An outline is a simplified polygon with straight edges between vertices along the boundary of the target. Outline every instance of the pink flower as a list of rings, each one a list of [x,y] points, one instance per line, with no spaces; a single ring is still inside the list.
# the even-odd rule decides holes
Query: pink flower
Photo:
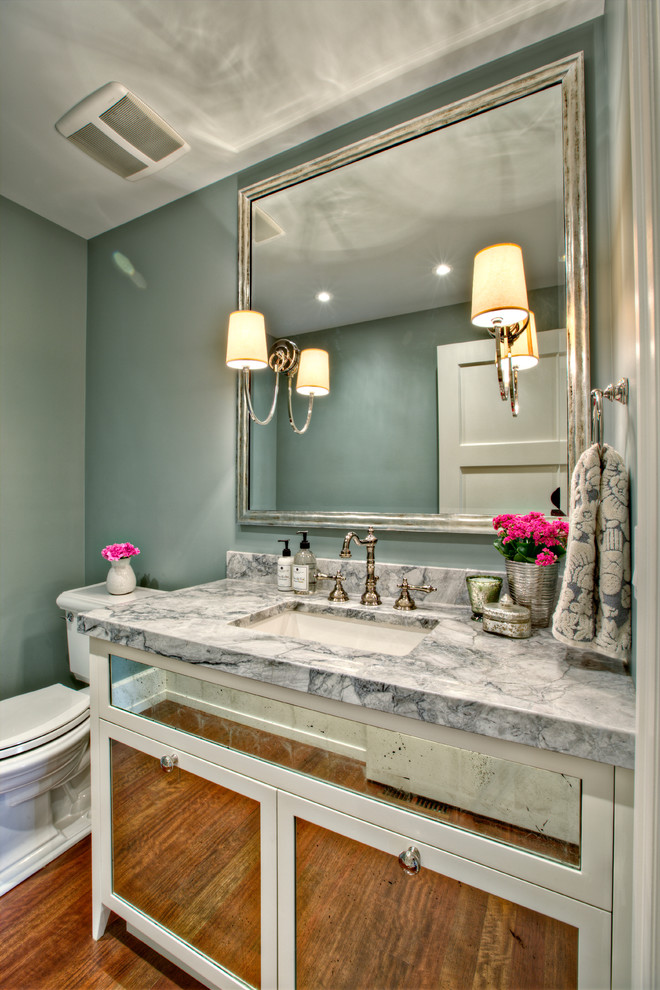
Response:
[[[493,525],[498,534],[494,546],[507,558],[548,566],[554,563],[565,553],[569,529],[567,521],[560,519],[547,520],[541,512],[532,511],[525,515],[503,514],[496,516],[493,520]]]
[[[510,514],[503,514],[498,516],[493,519],[493,526],[496,530],[501,528],[505,528],[509,525],[510,521],[516,518],[516,517]]]
[[[109,561],[114,561],[140,554],[140,549],[127,542],[125,543],[117,543],[107,546],[101,551],[102,557]]]

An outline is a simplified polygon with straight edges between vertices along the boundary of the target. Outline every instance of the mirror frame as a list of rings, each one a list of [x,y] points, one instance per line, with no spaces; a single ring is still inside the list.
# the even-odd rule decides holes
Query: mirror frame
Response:
[[[239,276],[238,309],[249,309],[251,300],[251,218],[253,201],[329,171],[556,84],[561,84],[566,274],[567,381],[568,417],[568,467],[570,479],[576,462],[589,440],[589,340],[585,121],[583,52],[578,53],[383,131],[239,190],[238,199]],[[241,524],[343,529],[371,525],[383,531],[429,531],[441,533],[492,534],[492,516],[454,513],[433,514],[332,511],[321,512],[249,509],[250,423],[246,401],[240,390],[240,378],[237,374],[237,522]]]

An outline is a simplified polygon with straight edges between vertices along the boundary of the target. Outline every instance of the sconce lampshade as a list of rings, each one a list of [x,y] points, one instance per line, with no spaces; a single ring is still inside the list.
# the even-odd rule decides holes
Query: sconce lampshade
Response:
[[[508,357],[510,353],[513,367],[520,371],[530,369],[538,364],[539,358],[538,345],[534,313],[530,311],[528,325],[525,330],[513,343],[503,356],[502,371],[504,380],[508,382],[509,372],[509,366]]]
[[[510,349],[512,364],[520,370],[524,370],[533,367],[538,363],[539,359],[538,345],[534,314],[530,310],[529,317],[529,322],[525,330],[514,342]]]
[[[474,325],[491,329],[495,320],[500,320],[504,326],[510,326],[525,319],[529,311],[522,253],[519,245],[506,243],[489,246],[476,254],[474,261],[472,299],[472,321]]]
[[[329,359],[328,352],[321,349],[310,348],[302,350],[300,354],[296,385],[296,391],[304,395],[327,395],[329,391]]]
[[[226,363],[228,367],[238,369],[247,368],[251,370],[258,370],[268,366],[268,356],[266,339],[265,322],[263,315],[255,311],[243,310],[230,313],[227,341]]]

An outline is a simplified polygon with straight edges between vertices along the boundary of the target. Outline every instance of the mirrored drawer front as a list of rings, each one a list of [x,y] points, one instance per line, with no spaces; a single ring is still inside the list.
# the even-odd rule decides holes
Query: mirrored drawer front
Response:
[[[582,780],[558,772],[533,767],[337,717],[213,684],[186,674],[175,673],[113,656],[111,660],[111,702],[113,706],[314,778],[574,867],[580,868]]]

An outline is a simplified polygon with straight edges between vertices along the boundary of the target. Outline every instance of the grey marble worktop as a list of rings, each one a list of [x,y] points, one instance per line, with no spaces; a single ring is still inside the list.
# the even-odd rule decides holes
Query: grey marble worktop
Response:
[[[257,577],[231,578],[79,615],[78,630],[99,639],[191,663],[214,667],[249,679],[343,702],[623,767],[634,766],[635,704],[633,682],[622,664],[587,651],[568,648],[553,639],[549,630],[536,630],[530,640],[513,640],[484,633],[466,605],[438,601],[438,595],[419,600],[417,610],[407,613],[392,609],[394,597],[384,598],[380,608],[364,608],[355,597],[347,604],[332,604],[326,599],[330,586],[308,598],[277,590],[273,578],[261,574]],[[421,625],[427,634],[408,655],[396,657],[345,646],[339,647],[257,631],[248,620],[254,613],[271,614],[287,607],[395,624]]]

